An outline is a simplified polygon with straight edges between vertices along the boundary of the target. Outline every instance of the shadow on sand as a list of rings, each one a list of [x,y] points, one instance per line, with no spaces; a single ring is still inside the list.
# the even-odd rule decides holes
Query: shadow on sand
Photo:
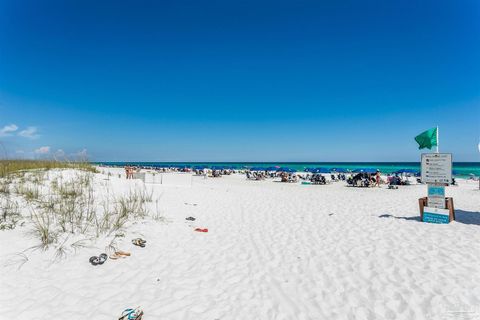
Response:
[[[473,225],[479,225],[480,227],[480,212],[467,211],[456,209],[455,212],[455,221],[458,223]],[[421,222],[420,217],[421,216],[412,216],[408,217],[396,216],[389,214],[384,214],[379,216],[379,218],[392,218],[404,220],[414,221]]]

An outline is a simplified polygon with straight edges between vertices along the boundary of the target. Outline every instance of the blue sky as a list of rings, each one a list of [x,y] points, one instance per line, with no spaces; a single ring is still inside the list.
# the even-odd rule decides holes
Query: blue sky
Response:
[[[480,138],[480,1],[36,1],[0,1],[0,140],[9,157],[49,157],[56,153],[72,157],[80,153],[98,161],[417,161],[420,155],[413,136],[437,124],[440,128],[440,151],[453,152],[455,161],[480,161],[477,145]]]

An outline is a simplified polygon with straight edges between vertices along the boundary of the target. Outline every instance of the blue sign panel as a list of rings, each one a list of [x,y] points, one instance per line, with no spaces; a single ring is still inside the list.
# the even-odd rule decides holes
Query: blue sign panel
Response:
[[[428,185],[428,197],[445,197],[445,188],[444,186]]]
[[[436,223],[448,224],[449,222],[449,216],[439,214],[429,213],[424,213],[423,216],[423,222]]]
[[[448,224],[450,221],[449,211],[448,210],[435,208],[425,207],[424,209],[423,218],[423,222],[436,223],[444,223]]]

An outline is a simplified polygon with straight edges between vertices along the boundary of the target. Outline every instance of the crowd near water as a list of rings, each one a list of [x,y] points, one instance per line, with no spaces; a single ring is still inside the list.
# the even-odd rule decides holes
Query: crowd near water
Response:
[[[292,171],[297,172],[308,172],[320,168],[326,173],[335,172],[339,173],[368,172],[374,173],[378,170],[383,174],[389,174],[402,173],[416,175],[420,174],[420,162],[313,162],[260,162],[256,163],[252,162],[156,162],[97,162],[96,164],[121,167],[131,166],[144,169],[153,169],[162,171],[192,171],[207,168],[211,170],[254,171],[278,171],[279,168],[287,168]],[[480,162],[453,162],[453,175],[462,178],[471,178],[480,177]]]

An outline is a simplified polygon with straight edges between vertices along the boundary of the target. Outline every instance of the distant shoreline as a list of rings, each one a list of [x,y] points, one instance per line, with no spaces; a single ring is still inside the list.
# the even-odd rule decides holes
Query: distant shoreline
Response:
[[[277,166],[282,167],[288,167],[301,172],[308,168],[314,168],[319,167],[331,169],[339,168],[351,171],[364,168],[373,168],[378,169],[383,173],[393,173],[402,169],[407,169],[420,171],[420,162],[141,162],[137,161],[127,162],[115,162],[92,162],[92,164],[110,166],[121,167],[129,165],[141,167],[164,168],[172,167],[173,168],[191,168],[197,166],[204,166],[208,167],[217,166],[224,166],[239,170],[246,169],[253,167],[265,167],[265,168]],[[478,177],[480,176],[480,162],[453,162],[453,167],[454,175],[458,177],[467,177],[471,175]]]

